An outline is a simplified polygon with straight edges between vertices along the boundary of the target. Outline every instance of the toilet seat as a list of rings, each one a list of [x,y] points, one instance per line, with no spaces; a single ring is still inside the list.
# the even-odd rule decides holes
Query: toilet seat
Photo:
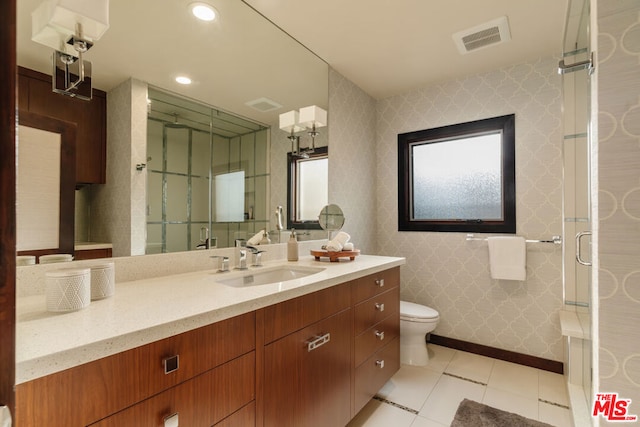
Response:
[[[419,304],[409,302],[405,301],[400,301],[400,319],[403,320],[415,322],[420,322],[424,323],[437,321],[439,318],[439,313],[435,310],[429,307]]]

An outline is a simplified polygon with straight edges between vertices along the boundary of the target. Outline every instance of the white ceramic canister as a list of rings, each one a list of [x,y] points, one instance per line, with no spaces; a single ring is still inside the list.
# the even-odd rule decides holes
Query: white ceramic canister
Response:
[[[90,304],[91,296],[91,270],[88,268],[80,268],[76,269],[64,269],[52,271],[46,273],[46,302],[47,310],[53,312],[66,312],[79,310],[86,307]]]
[[[36,263],[36,257],[32,255],[22,255],[16,257],[16,266],[20,266],[33,265]]]
[[[91,300],[97,300],[106,298],[112,296],[115,290],[115,273],[114,262],[90,266],[91,274]]]

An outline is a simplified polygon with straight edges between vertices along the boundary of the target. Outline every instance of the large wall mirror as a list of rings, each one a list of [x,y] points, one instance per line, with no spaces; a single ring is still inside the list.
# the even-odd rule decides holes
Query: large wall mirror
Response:
[[[317,105],[328,110],[328,65],[241,0],[207,0],[220,14],[215,22],[198,22],[191,14],[186,0],[159,3],[154,0],[133,0],[129,2],[110,1],[110,27],[85,56],[92,64],[92,87],[106,92],[109,106],[109,93],[124,82],[132,79],[210,107],[216,111],[247,119],[264,129],[268,140],[275,144],[279,137],[271,138],[271,134],[278,134],[278,117],[280,113],[310,105]],[[17,61],[20,66],[51,75],[53,50],[31,40],[31,14],[43,0],[21,0],[17,5]],[[273,228],[273,220],[268,213],[274,210],[272,194],[286,194],[286,181],[277,176],[256,198],[261,201],[264,212],[260,227]],[[181,74],[189,76],[194,83],[187,86],[178,84],[174,79]],[[216,243],[219,248],[234,240],[227,235]],[[286,176],[286,169],[268,171],[273,174]],[[197,245],[190,244],[177,250],[192,249]],[[114,256],[131,254],[116,251],[114,245]],[[110,186],[111,182],[104,184],[94,184],[93,187]],[[247,207],[243,213],[242,223],[246,213],[252,216]],[[254,206],[252,212],[254,217],[259,208]],[[179,129],[166,127],[171,133]],[[111,166],[107,156],[107,169]],[[197,240],[194,230],[192,240]],[[142,253],[131,250],[133,254]]]

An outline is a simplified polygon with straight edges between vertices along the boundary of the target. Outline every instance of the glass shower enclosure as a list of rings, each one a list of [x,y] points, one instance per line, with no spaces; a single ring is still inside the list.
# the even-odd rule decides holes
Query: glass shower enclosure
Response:
[[[183,251],[209,247],[233,247],[236,239],[247,239],[260,230],[268,228],[269,172],[269,127],[163,91],[150,87],[148,93],[147,150],[147,237],[146,254]]]
[[[564,237],[563,254],[564,304],[561,321],[565,343],[565,373],[574,414],[588,411],[593,397],[592,384],[592,351],[591,320],[592,277],[591,262],[591,166],[590,162],[591,150],[591,78],[594,67],[590,42],[590,0],[569,0],[563,47],[563,56],[558,68],[562,78],[564,134],[563,143],[563,231]]]

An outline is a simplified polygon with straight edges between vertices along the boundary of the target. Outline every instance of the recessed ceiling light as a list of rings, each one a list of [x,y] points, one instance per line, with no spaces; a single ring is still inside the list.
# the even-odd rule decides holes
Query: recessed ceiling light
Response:
[[[175,81],[180,84],[187,85],[191,84],[192,82],[192,81],[189,77],[183,76],[179,76],[175,78]]]
[[[194,16],[199,19],[205,21],[213,21],[217,15],[217,11],[211,6],[205,3],[200,2],[190,3],[190,8]]]

